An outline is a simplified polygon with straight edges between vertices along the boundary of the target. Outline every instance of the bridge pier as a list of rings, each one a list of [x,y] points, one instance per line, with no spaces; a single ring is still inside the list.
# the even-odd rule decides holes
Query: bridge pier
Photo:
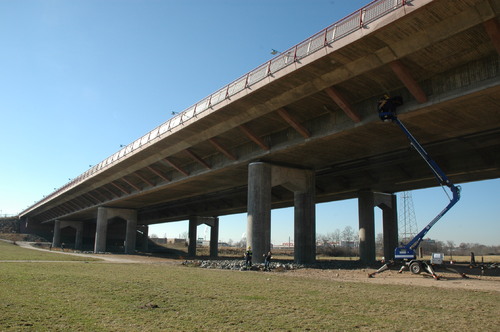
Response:
[[[375,198],[375,205],[382,209],[383,213],[383,244],[384,248],[383,250],[385,259],[389,260],[394,258],[394,250],[398,245],[398,225],[397,202],[397,196],[394,194],[388,194],[378,193]]]
[[[210,240],[210,257],[214,258],[218,257],[218,246],[219,224],[219,217],[211,217],[191,216],[189,220],[189,230],[188,234],[189,240],[188,251],[188,255],[192,257],[196,256],[197,230],[198,225],[205,224],[211,227]]]
[[[148,242],[149,238],[149,229],[148,225],[140,225],[142,226],[138,226],[137,228],[140,233],[142,233],[142,251],[144,252],[148,252],[149,248]]]
[[[385,259],[392,259],[394,255],[394,250],[397,246],[398,238],[396,198],[394,194],[377,193],[369,191],[361,191],[358,196],[359,228],[359,244],[360,260],[367,264],[373,263],[376,259],[375,242],[375,226],[374,207],[378,207],[382,209],[383,213],[383,221],[384,253]]]
[[[60,220],[55,220],[54,225],[53,237],[52,246],[53,247],[57,248],[61,246],[61,224]]]
[[[124,250],[126,254],[131,254],[135,253],[136,244],[137,222],[137,212],[134,210],[127,210],[130,211],[126,213],[126,236]]]
[[[76,230],[75,239],[75,249],[78,250],[82,249],[83,229],[83,222],[71,221],[64,221],[56,220],[54,224],[54,229],[53,236],[52,247],[61,247],[61,230],[67,227],[71,227]]]
[[[294,237],[295,245],[294,258],[296,263],[311,263],[315,261],[315,179],[313,171],[279,166],[261,162],[257,162],[249,164],[248,181],[248,203],[247,226],[247,246],[252,246],[253,256],[253,262],[263,263],[263,254],[270,250],[271,242],[271,190],[273,186],[281,185],[294,193]]]
[[[106,243],[107,229],[108,217],[107,215],[108,209],[103,207],[99,207],[97,212],[96,231],[94,247],[94,253],[105,252],[106,250]]]
[[[126,226],[125,239],[124,252],[128,254],[135,253],[137,224],[137,211],[132,209],[123,209],[100,207],[98,209],[97,216],[96,233],[95,240],[94,253],[102,252],[106,251],[106,242],[108,221],[113,218],[118,217],[126,221]]]

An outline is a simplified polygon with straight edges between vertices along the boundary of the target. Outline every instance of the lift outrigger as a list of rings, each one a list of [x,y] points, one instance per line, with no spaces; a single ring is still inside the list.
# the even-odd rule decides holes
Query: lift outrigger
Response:
[[[447,186],[451,192],[452,196],[447,206],[423,229],[413,238],[407,244],[403,244],[395,249],[394,254],[394,259],[386,263],[379,269],[375,272],[368,275],[369,277],[373,277],[377,274],[385,271],[398,262],[402,262],[402,266],[399,271],[400,273],[408,268],[413,274],[418,274],[424,271],[430,274],[434,279],[438,280],[439,278],[434,271],[430,263],[423,260],[418,260],[416,251],[425,236],[428,232],[437,222],[446,213],[459,201],[461,188],[454,185],[436,163],[429,155],[398,118],[396,114],[396,108],[402,104],[402,97],[392,97],[386,96],[380,100],[378,105],[379,117],[383,122],[392,122],[398,125],[408,138],[412,147],[416,150],[429,166],[439,183],[442,187]]]

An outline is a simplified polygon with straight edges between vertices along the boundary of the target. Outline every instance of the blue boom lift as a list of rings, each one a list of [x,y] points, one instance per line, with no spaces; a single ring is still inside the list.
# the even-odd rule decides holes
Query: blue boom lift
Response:
[[[396,112],[396,108],[402,104],[402,97],[396,97],[390,98],[387,94],[378,103],[379,116],[382,121],[387,122],[392,122],[398,125],[408,138],[412,147],[418,152],[428,165],[441,186],[447,186],[452,194],[450,201],[446,207],[423,229],[412,239],[407,243],[395,248],[394,255],[394,261],[390,261],[382,266],[379,270],[368,275],[371,277],[388,269],[397,261],[404,263],[399,271],[400,273],[407,268],[414,274],[418,274],[424,271],[428,272],[435,280],[440,279],[435,273],[430,263],[422,260],[418,260],[416,252],[418,247],[427,233],[437,222],[446,213],[459,201],[461,188],[453,184],[447,177],[441,169],[397,117]]]

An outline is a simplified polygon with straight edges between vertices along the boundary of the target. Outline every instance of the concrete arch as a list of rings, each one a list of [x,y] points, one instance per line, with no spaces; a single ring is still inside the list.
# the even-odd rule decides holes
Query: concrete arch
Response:
[[[115,208],[99,207],[98,209],[94,253],[102,252],[106,252],[106,244],[108,225],[109,221],[117,217],[126,221],[126,225],[124,247],[124,252],[128,254],[135,253],[137,224],[137,211],[132,209],[119,209]]]
[[[218,249],[219,227],[219,217],[214,217],[191,216],[189,219],[189,230],[188,234],[189,240],[188,251],[188,255],[192,257],[196,256],[197,226],[204,224],[210,226],[210,257],[214,258],[218,257]]]
[[[363,191],[358,194],[359,238],[360,261],[368,264],[372,263],[376,260],[375,243],[375,224],[374,207],[378,207],[382,209],[383,213],[383,229],[384,257],[391,260],[394,256],[394,250],[397,246],[398,238],[397,211],[397,200],[396,195],[385,193],[378,193],[370,191]]]
[[[71,228],[75,230],[75,234],[74,247],[77,251],[82,249],[83,229],[83,222],[73,221],[64,221],[56,220],[54,224],[54,229],[53,236],[52,247],[61,247],[61,231],[66,228]]]

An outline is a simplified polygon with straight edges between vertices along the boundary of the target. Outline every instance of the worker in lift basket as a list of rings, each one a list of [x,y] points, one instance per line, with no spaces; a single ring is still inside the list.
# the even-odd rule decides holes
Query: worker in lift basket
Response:
[[[384,121],[391,121],[394,115],[396,115],[396,108],[404,103],[401,96],[396,96],[391,98],[389,95],[385,94],[378,102],[377,109],[378,107],[379,117]]]
[[[245,263],[246,267],[251,267],[252,265],[252,251],[250,245],[245,253],[244,258],[245,256]]]

